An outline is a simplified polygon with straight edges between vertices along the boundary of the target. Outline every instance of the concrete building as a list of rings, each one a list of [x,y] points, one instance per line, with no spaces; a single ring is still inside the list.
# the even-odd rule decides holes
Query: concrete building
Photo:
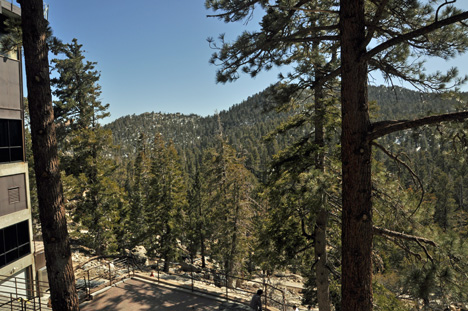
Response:
[[[35,263],[35,245],[33,241],[32,218],[29,189],[28,166],[25,155],[24,122],[24,107],[23,98],[21,49],[18,49],[4,53],[0,53],[0,297],[0,305],[8,299],[17,299],[21,298],[28,299],[36,295],[37,284],[36,280],[38,275]],[[3,22],[9,18],[20,18],[20,8],[7,1],[0,0],[0,36],[4,36],[8,32]]]

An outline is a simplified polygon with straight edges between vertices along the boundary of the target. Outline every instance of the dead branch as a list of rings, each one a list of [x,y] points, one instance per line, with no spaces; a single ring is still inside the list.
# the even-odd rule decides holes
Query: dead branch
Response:
[[[402,249],[409,254],[415,257],[419,260],[423,260],[422,259],[421,255],[410,250],[406,245],[401,245],[403,244],[399,243],[400,241],[400,240],[388,236],[384,236],[385,239],[392,242],[397,246]]]
[[[378,227],[374,226],[373,231],[375,235],[379,235],[385,237],[394,237],[400,239],[417,242],[418,244],[421,242],[432,246],[437,247],[437,244],[433,241],[426,238],[421,237],[407,234],[391,230]]]
[[[416,240],[416,242],[424,251],[426,255],[430,260],[432,262],[433,262],[433,258],[432,257],[427,250],[427,248],[423,245],[422,245],[420,241]]]

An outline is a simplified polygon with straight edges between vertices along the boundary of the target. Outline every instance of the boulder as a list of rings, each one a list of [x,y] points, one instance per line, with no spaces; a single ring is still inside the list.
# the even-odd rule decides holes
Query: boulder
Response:
[[[146,254],[147,252],[144,246],[136,246],[131,250],[130,255],[135,261],[137,264],[142,265],[146,265],[148,258]]]

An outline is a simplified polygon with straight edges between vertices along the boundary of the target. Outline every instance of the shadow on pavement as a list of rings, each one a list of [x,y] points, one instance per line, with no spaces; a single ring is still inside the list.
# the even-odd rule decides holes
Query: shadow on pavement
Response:
[[[181,311],[189,311],[193,310],[200,311],[216,310],[214,309],[222,303],[219,301],[175,290],[168,289],[136,280],[128,280],[97,296],[92,300],[83,305],[79,310],[86,311],[111,311],[124,310],[128,311],[133,310],[153,310],[160,311],[164,310]]]

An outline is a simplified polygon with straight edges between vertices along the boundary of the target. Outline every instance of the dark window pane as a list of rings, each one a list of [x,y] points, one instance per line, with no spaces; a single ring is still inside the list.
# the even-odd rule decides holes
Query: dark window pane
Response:
[[[30,254],[30,245],[29,243],[27,244],[22,246],[18,248],[18,256],[21,257],[22,257],[26,255]]]
[[[4,233],[4,232],[3,228],[1,231],[0,229],[0,255],[2,255],[5,251]]]
[[[11,160],[10,160],[11,162],[16,161],[23,161],[23,150],[20,146],[20,148],[11,148],[10,150]]]
[[[5,251],[7,252],[17,247],[17,242],[16,229],[16,225],[12,225],[14,226],[10,226],[4,229]]]
[[[11,251],[6,253],[6,264],[8,264],[16,260],[17,258],[18,260],[18,251],[19,250],[15,249]]]
[[[14,261],[21,257],[22,257],[31,253],[31,247],[29,238],[29,234],[28,221],[24,221],[17,224],[0,230],[0,267],[1,267]]]
[[[8,149],[0,149],[0,162],[10,162],[10,150]]]
[[[21,245],[29,242],[29,234],[28,221],[25,221],[17,224],[18,240],[18,245]]]
[[[8,130],[8,120],[6,120],[0,119],[0,147],[5,147],[9,146],[9,142],[8,135],[9,137]]]
[[[10,146],[14,146],[19,147],[17,146],[22,146],[22,124],[21,120],[10,120],[9,123],[10,142]]]

